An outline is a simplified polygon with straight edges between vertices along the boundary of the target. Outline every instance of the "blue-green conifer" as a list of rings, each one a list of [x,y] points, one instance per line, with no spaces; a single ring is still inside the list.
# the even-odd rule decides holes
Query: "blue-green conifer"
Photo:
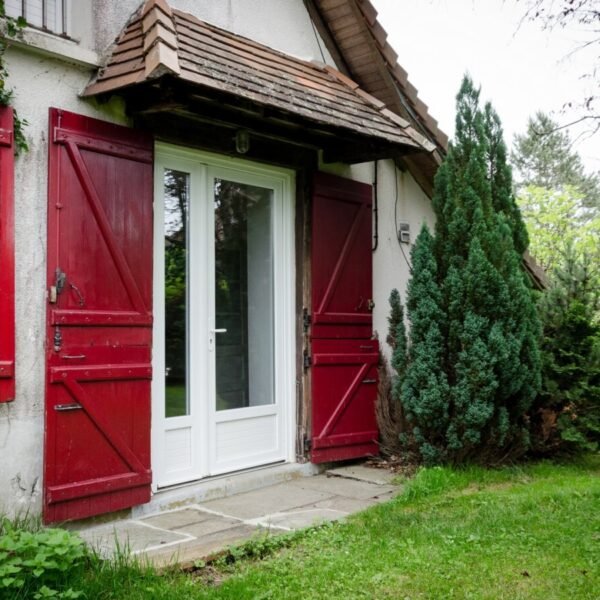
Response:
[[[394,392],[401,400],[423,458],[428,462],[498,461],[521,454],[527,447],[527,411],[540,388],[539,323],[531,291],[521,265],[521,257],[527,246],[527,234],[513,196],[511,173],[499,118],[490,105],[480,108],[479,93],[469,77],[465,77],[457,97],[456,137],[436,177],[433,204],[436,216],[435,237],[424,226],[411,253],[413,275],[408,287],[407,305],[410,333],[406,363],[394,386]]]

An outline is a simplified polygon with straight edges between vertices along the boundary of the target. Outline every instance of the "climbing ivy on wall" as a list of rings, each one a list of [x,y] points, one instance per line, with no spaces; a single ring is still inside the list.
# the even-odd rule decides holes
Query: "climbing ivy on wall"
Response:
[[[14,92],[7,84],[8,72],[5,60],[5,54],[10,44],[10,40],[17,38],[22,34],[22,29],[26,26],[26,21],[21,17],[16,19],[6,16],[4,0],[0,0],[0,17],[2,21],[0,32],[0,106],[11,106],[13,98]],[[15,109],[14,114],[14,131],[15,153],[18,154],[22,151],[28,150],[28,146],[23,129],[27,125],[27,121],[19,117]]]

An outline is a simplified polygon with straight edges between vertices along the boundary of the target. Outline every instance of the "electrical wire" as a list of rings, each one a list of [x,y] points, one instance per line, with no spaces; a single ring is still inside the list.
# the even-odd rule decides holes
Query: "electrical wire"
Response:
[[[316,27],[309,10],[308,11],[307,0],[304,0],[305,8],[306,6],[307,10],[313,31],[322,59],[323,64],[326,64],[327,61],[326,61],[325,57],[318,34]]]
[[[372,248],[372,252],[376,251],[378,247],[379,234],[378,229],[378,162],[376,159],[374,162],[373,187],[373,222],[374,230],[373,234],[374,240],[374,244]]]
[[[394,221],[395,233],[401,252],[408,267],[410,275],[412,276],[412,266],[410,262],[405,253],[399,232],[399,229],[397,217],[397,210],[399,198],[398,185],[398,170],[394,163],[393,167],[394,171],[395,190],[394,213]]]

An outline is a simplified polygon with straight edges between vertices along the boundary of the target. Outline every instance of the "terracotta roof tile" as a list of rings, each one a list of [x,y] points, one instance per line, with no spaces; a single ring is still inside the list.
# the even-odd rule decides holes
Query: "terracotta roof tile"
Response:
[[[381,100],[358,88],[358,84],[331,67],[298,59],[201,21],[192,15],[170,8],[165,0],[148,0],[125,28],[116,43],[107,64],[82,94],[87,96],[116,91],[168,73],[190,83],[245,98],[259,104],[297,115],[317,123],[346,129],[362,136],[376,138],[391,143],[432,151],[434,146],[410,127],[408,122],[387,110]],[[327,4],[335,11],[347,8],[345,0],[330,0]]]

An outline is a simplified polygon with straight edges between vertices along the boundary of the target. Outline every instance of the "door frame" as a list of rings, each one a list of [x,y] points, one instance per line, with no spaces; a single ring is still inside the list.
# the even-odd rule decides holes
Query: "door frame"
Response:
[[[214,317],[214,244],[207,240],[213,234],[209,223],[214,217],[211,202],[198,206],[199,202],[211,197],[211,172],[222,171],[252,185],[272,184],[275,192],[273,217],[274,271],[274,287],[278,300],[274,303],[275,353],[275,402],[280,405],[278,434],[281,438],[281,456],[272,462],[293,462],[295,458],[296,398],[295,229],[295,174],[291,170],[164,143],[155,143],[155,175],[162,168],[189,169],[191,187],[200,191],[190,197],[189,228],[191,234],[208,241],[204,244],[190,244],[189,263],[195,265],[194,274],[189,281],[191,300],[188,305],[201,303],[200,312],[209,316],[200,323],[197,310],[188,313],[188,331],[196,332],[188,338],[188,355],[200,356],[205,352],[201,348],[203,338],[208,347],[210,322]],[[164,286],[164,234],[162,212],[163,177],[155,176],[154,193],[154,265],[153,288],[155,301],[152,400],[152,463],[154,475],[153,491],[176,485],[184,485],[198,480],[259,466],[242,462],[224,466],[218,473],[210,472],[215,463],[214,449],[216,413],[214,405],[214,354],[207,363],[188,368],[189,390],[206,391],[208,400],[190,416],[171,418],[189,422],[200,434],[192,437],[192,465],[185,481],[165,478],[164,453],[164,382],[165,358],[164,353],[165,325]]]

